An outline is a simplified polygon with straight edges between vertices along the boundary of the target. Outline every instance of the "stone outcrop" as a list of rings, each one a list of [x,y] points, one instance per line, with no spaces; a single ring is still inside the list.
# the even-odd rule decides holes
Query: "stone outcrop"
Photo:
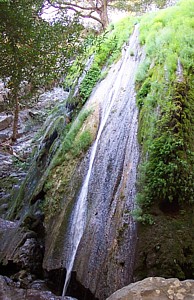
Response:
[[[117,291],[106,300],[170,300],[168,299],[177,300],[190,300],[194,299],[194,280],[190,280],[180,281],[175,278],[170,279],[166,279],[159,277],[150,277],[141,281],[133,283]]]
[[[0,248],[0,270],[1,274],[8,276],[12,279],[19,284],[19,287],[26,288],[35,280],[40,277],[42,272],[43,246],[40,239],[41,231],[45,230],[44,229],[41,222],[39,217],[37,218],[28,217],[24,221],[29,224],[23,224],[19,226],[18,222],[13,222],[1,219],[0,220],[0,235],[1,239]]]
[[[8,277],[2,276],[0,274],[0,300],[20,300],[24,299],[29,300],[57,300],[62,299],[62,297],[58,296],[55,296],[52,292],[48,291],[41,290],[37,289],[21,289],[16,287],[13,281],[11,281]],[[69,300],[74,298],[67,297],[63,297],[63,299],[64,300]]]

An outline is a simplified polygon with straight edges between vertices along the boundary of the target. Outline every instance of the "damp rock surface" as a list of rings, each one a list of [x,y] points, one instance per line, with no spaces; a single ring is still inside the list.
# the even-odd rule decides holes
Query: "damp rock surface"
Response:
[[[99,140],[89,183],[88,190],[88,207],[86,227],[79,245],[75,259],[74,270],[77,276],[77,281],[90,290],[96,298],[103,300],[117,289],[122,287],[131,282],[132,277],[136,238],[136,226],[130,212],[134,209],[134,200],[136,192],[135,186],[139,156],[139,149],[137,141],[137,109],[135,101],[135,91],[134,87],[135,77],[135,72],[143,56],[143,51],[140,47],[138,41],[138,28],[136,27],[129,41],[129,45],[126,49],[120,62],[112,67],[105,81],[101,82],[91,99],[102,99],[102,118],[101,122],[103,122],[103,111],[110,112]],[[130,51],[134,51],[134,57],[130,56]],[[110,108],[106,107],[109,105],[110,100]]]
[[[161,277],[150,277],[141,281],[133,283],[117,291],[107,298],[107,300],[165,300],[170,300],[168,299],[177,300],[190,300],[194,299],[194,280],[190,280],[180,281],[178,279],[174,278],[169,279],[165,279]]]

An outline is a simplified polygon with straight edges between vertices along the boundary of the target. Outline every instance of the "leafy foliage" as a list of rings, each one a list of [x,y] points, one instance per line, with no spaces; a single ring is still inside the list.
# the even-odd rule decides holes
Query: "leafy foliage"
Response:
[[[85,42],[86,47],[86,51],[85,56],[82,62],[80,62],[80,57],[74,62],[66,79],[64,85],[67,86],[73,86],[74,83],[77,82],[76,77],[77,79],[84,70],[85,62],[89,57],[94,56],[93,62],[80,85],[79,92],[79,100],[81,103],[83,105],[89,97],[93,89],[96,84],[100,79],[104,79],[107,72],[107,68],[120,57],[123,44],[128,41],[130,35],[133,29],[134,19],[130,18],[126,18],[114,24],[115,25],[111,24],[105,33],[103,33],[97,37],[89,35]]]
[[[94,66],[91,67],[89,71],[84,78],[81,84],[80,89],[80,93],[79,91],[81,98],[82,102],[85,103],[85,102],[89,97],[93,89],[100,77],[100,69],[99,67],[94,65]]]
[[[0,3],[0,47],[1,55],[0,76],[5,82],[10,91],[10,95],[11,103],[14,107],[17,114],[19,110],[19,103],[22,97],[20,91],[21,83],[25,81],[30,85],[30,93],[39,86],[54,80],[66,72],[69,64],[69,60],[79,51],[80,47],[77,42],[79,36],[80,26],[76,21],[71,21],[67,18],[63,19],[63,23],[57,22],[50,24],[42,19],[40,15],[43,0],[30,1],[19,0],[15,1],[11,0]],[[15,119],[19,117],[15,114]]]

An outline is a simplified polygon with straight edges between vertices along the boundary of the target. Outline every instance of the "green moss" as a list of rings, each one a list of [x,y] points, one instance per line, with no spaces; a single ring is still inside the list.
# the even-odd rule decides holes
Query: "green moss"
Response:
[[[146,78],[146,79],[140,87],[139,89],[137,88],[138,91],[136,96],[137,102],[137,106],[138,104],[139,109],[141,109],[144,103],[144,98],[149,94],[151,87],[151,85],[150,78]]]
[[[7,192],[7,193],[10,192],[11,192],[13,185],[18,183],[18,179],[16,177],[10,176],[8,177],[1,177],[0,180],[0,185],[1,189]]]
[[[16,195],[13,195],[12,205],[10,205],[10,208],[8,212],[7,218],[10,219],[16,219],[18,212],[22,209],[24,196],[25,194],[25,184],[23,183],[20,188],[19,192],[16,197],[17,198],[13,197]]]
[[[139,192],[137,196],[137,200],[142,211],[138,218],[145,221],[144,215],[150,215],[150,207],[156,203],[172,203],[172,207],[176,203],[194,203],[193,193],[194,189],[194,168],[193,150],[194,130],[194,100],[193,96],[194,92],[193,83],[194,78],[193,73],[194,62],[191,56],[189,62],[183,58],[183,50],[187,52],[193,42],[193,17],[190,11],[191,2],[182,1],[180,5],[160,12],[149,15],[142,19],[140,26],[140,31],[141,41],[145,44],[147,56],[146,60],[140,68],[137,77],[137,103],[140,109],[139,118],[139,126],[138,139],[142,146],[142,162],[139,173]],[[181,64],[181,79],[177,77],[178,59]],[[186,25],[182,28],[185,19],[187,20]],[[183,37],[182,30],[184,33],[185,38]]]
[[[45,198],[43,206],[43,210],[44,210],[46,216],[46,220],[47,220],[52,217],[58,212],[60,211],[62,203],[62,200],[70,194],[69,190],[70,182],[72,178],[74,172],[79,160],[78,159],[72,159],[72,156],[70,161],[65,161],[59,166],[55,167],[49,175],[44,185]]]
[[[85,152],[91,144],[92,142],[92,137],[91,133],[87,130],[86,130],[80,134],[80,135],[75,141],[72,148],[71,153],[74,156],[72,157],[76,157]]]
[[[191,46],[194,34],[193,17],[190,7],[194,5],[194,0],[190,1],[181,1],[179,5],[142,18],[140,29],[141,42],[145,45],[148,60],[141,66],[137,75],[136,87],[137,91],[137,103],[140,109],[138,138],[142,148],[142,159],[139,169],[137,201],[139,207],[133,212],[134,218],[139,222],[136,265],[134,276],[137,281],[149,276],[174,277],[181,279],[194,278],[194,246],[192,234],[194,227],[193,219],[194,197],[194,143],[194,62],[191,56]],[[179,75],[177,71],[179,66]]]
[[[49,173],[44,184],[45,202],[44,200],[43,209],[48,220],[50,218],[60,211],[63,199],[66,198],[71,197],[72,192],[71,187],[71,181],[74,175],[76,169],[80,161],[84,154],[90,146],[93,140],[92,135],[89,130],[81,130],[84,122],[90,114],[90,111],[83,111],[74,123],[72,124],[52,162]]]
[[[84,154],[90,146],[92,141],[92,137],[89,131],[84,131],[77,136],[70,147],[68,152],[64,153],[63,161],[60,165],[56,165],[49,174],[46,181],[44,185],[45,199],[43,206],[44,211],[46,215],[47,219],[53,216],[61,209],[62,201],[65,197],[71,197],[72,191],[70,187],[73,176],[77,166],[80,160],[80,156]],[[73,189],[76,189],[75,185]]]
[[[84,122],[87,118],[91,112],[92,111],[83,111],[85,112],[81,112],[77,119],[73,122],[68,132],[66,133],[61,145],[57,153],[54,158],[53,162],[52,163],[52,167],[54,167],[63,163],[64,160],[66,160],[66,154],[70,152],[73,152],[74,142],[76,137]],[[81,153],[81,148],[80,151]]]
[[[138,203],[144,208],[156,201],[160,203],[164,201],[174,202],[178,201],[180,203],[185,201],[192,203],[194,200],[193,196],[194,182],[194,172],[193,168],[194,162],[193,151],[192,153],[193,144],[191,140],[194,136],[193,131],[192,111],[186,110],[187,102],[190,103],[194,100],[189,95],[190,88],[188,84],[182,82],[175,84],[172,94],[169,98],[167,105],[161,109],[160,116],[155,125],[152,136],[146,136],[147,140],[147,150],[149,154],[149,158],[144,162],[144,166],[141,170],[140,181],[141,190],[137,198]]]
[[[68,226],[70,218],[73,208],[74,203],[73,201],[69,201],[65,208],[65,218],[64,216],[60,225],[60,229],[57,231],[55,236],[54,237],[55,242],[53,243],[54,249],[53,247],[52,259],[59,259],[60,256],[61,258],[61,250],[64,249],[64,238],[67,231]]]

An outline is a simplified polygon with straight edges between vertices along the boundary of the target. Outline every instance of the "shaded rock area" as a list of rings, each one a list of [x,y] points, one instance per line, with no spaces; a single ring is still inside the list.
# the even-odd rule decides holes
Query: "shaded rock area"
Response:
[[[31,164],[31,156],[33,149],[39,145],[41,136],[37,136],[37,134],[47,117],[49,112],[55,105],[63,102],[68,96],[68,92],[65,92],[61,87],[55,87],[52,91],[43,92],[39,91],[40,95],[35,97],[38,99],[33,99],[27,108],[21,108],[19,115],[18,130],[18,137],[15,143],[11,142],[13,115],[5,112],[6,106],[4,107],[4,111],[0,113],[0,216],[5,218],[8,209],[10,196],[17,193],[21,184],[24,179]],[[8,93],[1,83],[0,88],[1,88],[0,92],[5,94]],[[1,102],[5,105],[5,100]]]
[[[170,279],[166,279],[159,277],[153,278],[155,277],[150,277],[138,282],[133,283],[119,290],[110,296],[107,300],[161,300],[170,300],[168,299],[177,300],[190,300],[194,299],[194,280],[190,280],[180,281],[175,278]]]
[[[12,125],[13,117],[4,113],[0,115],[0,210],[0,274],[2,275],[0,279],[0,299],[61,299],[50,292],[52,288],[50,281],[49,276],[43,269],[42,266],[44,251],[44,240],[45,236],[44,219],[44,215],[41,211],[36,203],[32,208],[24,211],[22,217],[17,219],[17,221],[7,221],[9,209],[13,205],[12,200],[16,198],[19,192],[19,188],[32,164],[33,159],[32,152],[36,148],[40,148],[40,159],[39,163],[45,167],[48,148],[50,147],[57,136],[55,129],[51,133],[51,137],[46,130],[47,136],[37,135],[38,130],[40,129],[52,108],[56,105],[61,105],[61,113],[65,114],[66,110],[65,103],[68,93],[59,88],[55,88],[54,90],[43,94],[39,97],[38,102],[33,104],[33,106],[26,109],[21,109],[19,117],[19,132],[17,142],[11,143]],[[45,126],[47,129],[52,123],[50,119]],[[20,197],[23,205],[23,196]],[[40,292],[35,290],[41,290]]]
[[[7,213],[10,201],[11,194],[15,194],[19,189],[21,183],[24,179],[26,175],[26,162],[22,162],[16,158],[15,158],[13,154],[9,153],[10,146],[8,143],[7,146],[5,144],[3,148],[0,145],[0,216],[5,219]],[[7,147],[7,149],[4,148]]]
[[[40,213],[35,215],[27,215],[21,224],[19,221],[14,222],[6,220],[0,218],[0,237],[1,241],[0,246],[0,300],[35,299],[40,300],[45,299],[62,299],[59,295],[61,296],[64,279],[64,274],[63,270],[56,270],[56,272],[47,272],[42,268],[42,264],[44,252],[44,234],[43,217]],[[73,299],[69,297],[65,297],[64,300]]]
[[[36,282],[36,289],[32,287],[27,289],[18,288],[16,283],[8,278],[8,277],[0,275],[0,300],[51,300],[57,300],[62,299],[62,297],[54,295],[52,292],[44,290],[44,289],[41,282]],[[63,300],[67,300],[74,299],[76,298],[67,297],[63,297]]]
[[[18,287],[27,288],[35,279],[43,277],[42,262],[43,257],[44,249],[43,241],[41,240],[41,236],[44,235],[44,230],[43,226],[41,222],[41,217],[37,216],[36,218],[25,219],[27,224],[21,224],[20,227],[18,222],[13,222],[1,219],[0,220],[0,235],[1,239],[0,248],[0,273],[3,275],[10,276],[10,278],[17,282]]]
[[[156,204],[151,210],[154,223],[153,225],[144,225],[140,224],[138,230],[138,238],[134,274],[134,281],[141,280],[146,277],[157,276],[168,278],[179,278],[181,281],[188,278],[193,279],[194,269],[194,242],[193,238],[194,222],[193,224],[194,216],[194,212],[192,204],[187,206],[182,207],[174,205],[173,206],[165,202],[158,205]]]

